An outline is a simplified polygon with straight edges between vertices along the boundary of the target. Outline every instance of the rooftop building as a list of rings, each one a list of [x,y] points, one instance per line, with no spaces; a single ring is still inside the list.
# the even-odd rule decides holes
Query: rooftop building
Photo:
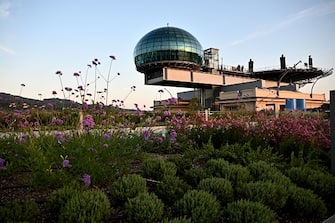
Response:
[[[324,95],[317,94],[313,94],[312,90],[315,84],[319,79],[332,74],[333,69],[323,69],[315,67],[311,56],[308,57],[308,62],[304,63],[300,60],[295,64],[287,67],[284,55],[279,58],[279,66],[268,69],[258,70],[254,69],[254,61],[250,58],[247,69],[240,65],[232,66],[219,63],[219,49],[213,48],[203,50],[199,41],[192,34],[182,29],[168,26],[153,30],[142,37],[134,49],[134,60],[136,68],[139,72],[144,73],[145,79],[145,84],[167,86],[197,88],[193,92],[187,94],[199,98],[201,105],[205,108],[210,108],[214,110],[233,110],[242,106],[234,106],[242,101],[239,98],[240,91],[247,92],[253,102],[250,106],[244,103],[246,110],[258,110],[273,107],[274,110],[279,111],[288,106],[288,100],[291,99],[295,102],[301,104],[303,99],[304,108],[312,108],[322,105],[326,100]],[[313,84],[311,89],[311,94],[304,94],[298,91],[298,88],[306,84]],[[260,102],[267,97],[271,99],[268,100],[279,102],[273,105],[269,102],[263,106]],[[275,92],[275,98],[272,98],[272,92]],[[183,99],[183,107],[185,104],[185,99]],[[159,101],[154,104],[159,105]]]

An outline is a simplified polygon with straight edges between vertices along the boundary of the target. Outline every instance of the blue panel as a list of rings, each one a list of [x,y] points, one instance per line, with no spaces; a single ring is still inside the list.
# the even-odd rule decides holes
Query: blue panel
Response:
[[[305,99],[296,99],[296,109],[299,110],[305,110]]]
[[[286,110],[293,111],[295,110],[296,106],[296,100],[294,99],[286,99],[286,107],[285,105]]]

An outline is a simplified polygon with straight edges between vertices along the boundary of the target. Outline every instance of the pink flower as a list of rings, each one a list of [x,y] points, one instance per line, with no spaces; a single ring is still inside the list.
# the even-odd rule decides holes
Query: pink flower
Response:
[[[167,117],[171,115],[172,114],[168,111],[164,111],[164,116],[168,116]]]

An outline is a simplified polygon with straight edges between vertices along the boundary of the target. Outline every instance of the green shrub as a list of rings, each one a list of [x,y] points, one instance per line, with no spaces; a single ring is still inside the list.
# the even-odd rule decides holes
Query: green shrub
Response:
[[[332,204],[335,200],[335,177],[328,173],[324,172],[320,170],[309,168],[311,167],[293,167],[288,170],[287,173],[289,177],[294,182],[299,186],[302,187],[313,190],[314,192],[315,193],[322,197],[328,204]]]
[[[69,199],[70,199],[75,195],[81,193],[83,189],[81,189],[79,184],[73,183],[71,184],[63,186],[65,187],[60,188],[53,192],[52,193],[48,198],[48,208],[52,211],[56,212],[57,213],[60,211],[61,207],[65,206],[65,205]]]
[[[12,202],[0,207],[0,222],[36,222],[39,212],[40,212],[37,203],[34,201],[29,200],[22,203]]]
[[[191,219],[189,219],[185,217],[181,218],[180,216],[180,218],[166,219],[162,220],[161,223],[191,223]]]
[[[220,202],[222,206],[223,206],[227,205],[225,204],[232,201],[234,197],[234,191],[231,182],[223,178],[207,178],[202,180],[201,180],[198,186],[198,189],[209,192],[209,193],[213,193]]]
[[[260,223],[277,223],[276,217],[276,213],[272,210],[266,206],[261,203],[245,200],[240,200],[228,204],[226,208],[224,210],[224,214],[228,221],[228,222],[235,223],[255,222]]]
[[[270,207],[271,209],[276,210],[283,208],[288,198],[288,194],[287,189],[285,186],[267,181],[267,182],[258,181],[256,182],[252,182],[245,184],[242,188],[241,193],[243,194],[242,197],[248,200],[262,203]]]
[[[219,219],[221,214],[220,211],[220,204],[217,200],[215,196],[205,191],[189,190],[191,191],[186,192],[182,198],[175,203],[175,207],[176,211],[179,215],[179,216],[183,216],[190,217],[194,223],[206,223],[215,222]]]
[[[75,195],[66,203],[64,207],[63,206],[60,211],[59,222],[80,222],[84,223],[89,222],[102,222],[110,216],[110,203],[106,194],[101,191],[95,190],[97,191],[86,191],[79,193]]]
[[[327,212],[327,209],[323,201],[315,194],[310,190],[297,187],[298,186],[290,186],[288,190],[288,194],[289,194],[287,202],[285,208],[286,206],[287,211],[294,216],[305,217],[324,217]]]
[[[168,161],[169,161],[175,164],[177,168],[177,175],[184,175],[185,171],[186,170],[190,169],[192,166],[192,159],[190,157],[186,157],[185,155],[183,156],[177,156],[169,158],[168,157]]]
[[[164,176],[169,175],[176,175],[176,173],[177,169],[175,164],[171,162],[167,161],[162,160],[164,159],[156,158],[151,158],[144,160],[144,161],[142,165],[142,170],[143,176],[147,178],[151,178],[157,180],[162,180]]]
[[[238,186],[251,180],[251,176],[248,169],[238,164],[231,164],[228,162],[222,159],[211,159],[207,161],[206,166],[207,173],[214,177],[219,177],[228,179],[233,185],[234,186]]]
[[[132,174],[128,174],[130,175],[125,175],[120,178],[111,184],[110,189],[111,196],[116,202],[120,202],[122,204],[127,201],[127,199],[135,197],[141,193],[146,192],[147,190],[146,180],[142,177],[140,175]]]
[[[156,195],[152,193],[142,193],[137,196],[128,200],[125,206],[127,217],[129,221],[129,222],[140,223],[155,223],[161,220],[163,215],[163,210],[164,206],[162,200],[158,199]]]
[[[288,187],[291,183],[290,179],[287,177],[279,170],[275,167],[264,161],[257,161],[259,162],[250,163],[247,167],[255,181],[270,181],[274,183],[284,185]]]
[[[184,178],[187,183],[193,187],[196,187],[202,179],[204,179],[208,177],[208,175],[204,168],[200,168],[201,167],[197,168],[192,168],[188,170],[185,171]]]
[[[222,177],[224,178],[226,176],[228,168],[230,164],[229,162],[223,159],[211,159],[207,161],[205,167],[206,165],[206,170],[208,173],[209,174],[216,177]]]
[[[156,189],[156,193],[160,199],[161,199],[168,204],[172,204],[178,199],[184,195],[186,191],[190,190],[191,188],[189,185],[182,180],[176,176],[166,175],[162,180],[157,186]]]

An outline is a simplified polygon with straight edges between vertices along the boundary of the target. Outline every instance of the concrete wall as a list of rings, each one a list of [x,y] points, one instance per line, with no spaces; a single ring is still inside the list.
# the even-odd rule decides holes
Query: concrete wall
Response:
[[[183,70],[179,69],[167,68],[162,68],[164,69],[163,78],[166,81],[176,81],[181,82],[196,83],[201,85],[207,85],[222,86],[223,84],[223,76],[219,74],[213,74],[195,71]]]
[[[326,103],[325,94],[314,94],[312,99],[310,95],[305,93],[290,91],[281,91],[278,98],[275,90],[267,89],[253,88],[255,89],[250,89],[239,91],[224,92],[220,92],[219,101],[220,106],[221,110],[225,110],[225,107],[230,107],[238,105],[243,109],[251,111],[260,111],[260,110],[273,108],[277,112],[279,111],[281,106],[285,107],[286,103],[286,99],[305,99],[305,109],[319,108],[325,101]]]

